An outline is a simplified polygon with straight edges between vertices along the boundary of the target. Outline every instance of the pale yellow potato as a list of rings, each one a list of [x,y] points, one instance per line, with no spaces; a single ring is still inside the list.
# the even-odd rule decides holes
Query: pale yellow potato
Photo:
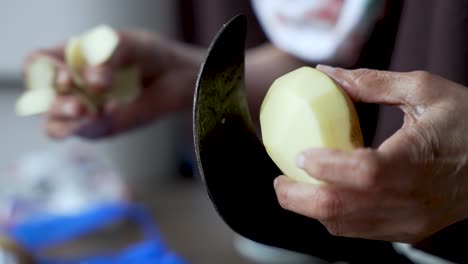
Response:
[[[330,78],[325,74],[311,67],[302,67],[278,78],[270,87],[263,101],[260,112],[260,122],[263,143],[268,154],[285,175],[297,181],[312,183],[316,184],[321,182],[310,176],[303,170],[296,166],[296,157],[305,150],[311,148],[328,148],[344,150],[349,150],[363,146],[363,141],[357,114],[353,104],[344,91]]]

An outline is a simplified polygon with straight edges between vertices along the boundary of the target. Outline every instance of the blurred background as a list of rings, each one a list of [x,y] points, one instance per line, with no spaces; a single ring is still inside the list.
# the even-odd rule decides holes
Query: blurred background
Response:
[[[109,161],[111,169],[120,176],[130,191],[132,199],[149,207],[164,240],[173,250],[191,263],[251,263],[234,249],[234,234],[221,220],[215,212],[196,174],[192,141],[190,113],[181,113],[162,120],[152,125],[115,138],[91,142],[74,139],[58,142],[51,141],[44,134],[42,128],[42,117],[19,118],[13,113],[15,101],[23,89],[21,74],[23,60],[28,53],[39,48],[48,47],[99,24],[105,23],[117,28],[138,27],[160,32],[173,38],[206,46],[223,23],[237,13],[252,14],[247,0],[218,1],[214,0],[102,0],[98,1],[88,0],[45,0],[37,1],[15,0],[0,0],[0,86],[0,124],[3,129],[0,133],[0,167],[3,179],[8,181],[9,174],[7,168],[26,155],[64,149],[83,148],[102,159]],[[262,42],[265,38],[251,15],[247,45],[252,46]],[[61,197],[65,202],[68,198],[66,194]],[[100,246],[99,240],[92,245]]]

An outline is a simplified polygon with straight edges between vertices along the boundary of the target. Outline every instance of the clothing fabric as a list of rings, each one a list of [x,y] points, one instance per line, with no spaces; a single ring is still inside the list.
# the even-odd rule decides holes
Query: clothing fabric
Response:
[[[312,63],[322,63],[347,67],[366,67],[373,68],[373,64],[363,58],[368,51],[373,50],[374,61],[378,61],[376,50],[380,48],[374,43],[367,43],[380,19],[386,15],[385,3],[392,1],[375,0],[252,0],[253,6],[262,27],[271,42],[281,49],[299,58]],[[391,61],[388,65],[380,64],[378,68],[386,70],[402,71],[425,70],[464,85],[468,85],[468,0],[412,0],[404,2],[398,25],[398,33],[393,43]],[[375,143],[379,144],[399,128],[402,123],[402,112],[389,107],[381,107]],[[448,245],[457,248],[450,236],[436,235],[429,243],[433,249],[438,248],[438,255],[449,256],[456,260],[467,260],[462,255],[463,251],[449,250]],[[405,244],[394,243],[395,248],[416,263],[451,263],[418,250]],[[380,36],[385,36],[385,32],[380,32]]]

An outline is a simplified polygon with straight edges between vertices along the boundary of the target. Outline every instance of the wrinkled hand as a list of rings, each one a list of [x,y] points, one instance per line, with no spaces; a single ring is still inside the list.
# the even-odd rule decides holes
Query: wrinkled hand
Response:
[[[123,105],[110,102],[102,107],[97,113],[92,113],[75,97],[69,93],[74,85],[70,72],[66,65],[64,58],[64,44],[51,49],[33,52],[25,61],[25,69],[33,59],[39,56],[45,56],[53,60],[57,69],[55,87],[60,93],[52,108],[48,113],[45,124],[46,134],[55,139],[62,139],[74,135],[89,138],[99,138],[116,134],[149,122],[151,120],[165,114],[180,110],[191,100],[191,93],[203,52],[169,40],[157,35],[141,31],[127,31],[119,33],[120,40],[119,45],[112,57],[106,64],[93,67],[89,66],[84,69],[82,76],[88,89],[95,93],[101,93],[110,88],[113,74],[119,69],[129,65],[137,65],[142,73],[141,83],[143,88],[142,94],[132,103]]]
[[[320,185],[313,185],[295,182],[282,175],[274,181],[279,202],[283,208],[319,220],[332,235],[411,243],[416,243],[447,226],[464,219],[468,218],[468,165],[468,90],[462,86],[426,72],[397,73],[360,69],[355,71],[319,66],[318,69],[326,73],[341,85],[354,101],[394,105],[399,107],[405,113],[404,124],[399,130],[376,149],[360,149],[350,152],[345,152],[334,150],[307,150],[298,157],[298,166],[304,168],[310,176],[327,183]]]

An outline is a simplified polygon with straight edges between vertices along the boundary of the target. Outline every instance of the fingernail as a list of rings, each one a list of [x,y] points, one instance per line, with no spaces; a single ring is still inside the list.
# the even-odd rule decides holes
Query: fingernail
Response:
[[[299,168],[303,169],[305,166],[305,158],[304,154],[300,153],[302,154],[299,154],[296,158],[296,166]]]
[[[280,180],[287,181],[288,179],[289,178],[284,175],[280,175],[274,179],[273,185],[276,190],[278,184]]]
[[[65,71],[64,70],[60,70],[57,72],[56,81],[56,85],[59,92],[67,92],[70,88],[72,84],[72,81],[69,74]]]
[[[328,74],[333,72],[335,69],[336,68],[326,65],[325,65],[320,64],[316,66],[316,69],[323,72]]]
[[[69,117],[73,117],[78,115],[78,110],[75,103],[71,102],[66,102],[68,103],[63,104],[61,109],[63,114],[64,115]]]
[[[84,75],[86,80],[89,85],[97,91],[99,91],[106,90],[111,83],[112,81],[112,75],[109,69],[101,67],[90,67],[85,69]]]

